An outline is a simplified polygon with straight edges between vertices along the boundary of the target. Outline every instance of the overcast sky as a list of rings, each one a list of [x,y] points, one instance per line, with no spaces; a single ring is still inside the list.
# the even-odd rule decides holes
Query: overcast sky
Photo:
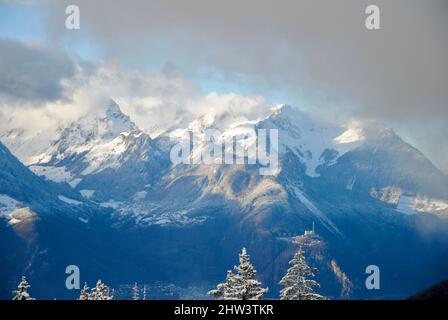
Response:
[[[113,64],[125,73],[159,74],[159,81],[168,81],[170,90],[180,89],[182,94],[200,91],[262,96],[271,103],[287,103],[327,115],[342,117],[362,117],[376,120],[392,127],[406,140],[427,154],[439,167],[448,172],[448,94],[448,0],[395,0],[391,1],[335,0],[230,0],[224,1],[202,0],[153,1],[119,0],[44,1],[0,2],[0,37],[0,94],[3,100],[15,105],[40,105],[46,101],[52,102],[65,99],[73,88],[63,85],[64,78],[80,82],[101,63]],[[81,9],[81,30],[65,30],[65,6],[76,3]],[[365,28],[365,9],[370,4],[377,4],[381,11],[381,30],[370,31]],[[127,78],[133,90],[137,78]],[[171,79],[183,79],[181,86]]]

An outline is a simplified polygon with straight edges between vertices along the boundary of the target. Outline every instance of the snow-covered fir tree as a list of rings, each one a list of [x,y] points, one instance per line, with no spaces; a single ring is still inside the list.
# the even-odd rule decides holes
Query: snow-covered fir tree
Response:
[[[90,300],[111,300],[114,298],[112,297],[110,288],[100,280],[99,279],[96,285],[92,290],[90,296]]]
[[[28,290],[30,287],[30,286],[27,281],[25,276],[22,276],[21,282],[20,282],[18,286],[18,290],[13,291],[14,295],[13,300],[36,300],[33,298],[31,298],[28,292]]]
[[[90,291],[90,288],[88,286],[87,282],[85,282],[80,294],[79,300],[91,300],[89,289]]]
[[[140,298],[140,290],[137,283],[135,283],[132,289],[133,296],[132,297],[133,300],[139,300]]]
[[[316,281],[311,279],[314,277],[313,269],[306,263],[304,252],[301,247],[295,254],[293,258],[289,263],[291,265],[286,274],[279,283],[279,284],[285,287],[280,292],[280,300],[322,300],[326,298],[316,293],[313,289],[321,286]]]
[[[227,291],[227,296],[229,296],[229,293],[232,289],[232,285],[236,284],[235,283],[234,278],[235,277],[232,271],[228,270],[227,272],[226,281],[223,283],[218,284],[216,289],[212,290],[211,290],[207,293],[214,298],[216,300],[224,300],[225,291],[226,293]]]
[[[234,267],[235,273],[229,270],[227,274],[225,283],[218,284],[217,288],[208,292],[209,295],[218,300],[260,300],[268,290],[267,288],[262,288],[260,283],[256,278],[256,271],[250,261],[250,257],[244,247],[239,257],[239,265]]]
[[[143,300],[146,300],[147,298],[147,287],[148,286],[144,285],[143,290]]]

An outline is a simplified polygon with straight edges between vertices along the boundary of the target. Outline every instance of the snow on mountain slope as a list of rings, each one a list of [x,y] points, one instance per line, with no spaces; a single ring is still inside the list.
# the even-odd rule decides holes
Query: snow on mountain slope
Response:
[[[90,190],[89,195],[102,193],[95,193],[98,184],[106,185],[111,183],[94,177],[109,170],[117,170],[124,167],[129,167],[131,162],[140,162],[140,164],[134,164],[134,172],[130,174],[129,179],[139,174],[138,167],[149,161],[157,151],[153,151],[151,138],[140,130],[128,117],[122,113],[119,106],[112,100],[104,111],[99,110],[94,114],[85,116],[72,124],[68,127],[60,129],[57,134],[52,140],[48,148],[42,153],[32,156],[36,161],[30,165],[30,169],[36,174],[56,182],[66,182],[75,188]],[[111,191],[106,187],[103,191]],[[113,187],[119,187],[113,183]]]
[[[360,146],[365,139],[362,127],[353,124],[353,127],[346,127],[334,123],[324,122],[288,105],[282,105],[277,108],[272,115],[257,125],[257,127],[267,129],[279,129],[279,136],[280,152],[283,153],[290,151],[300,158],[306,167],[306,174],[311,177],[318,177],[319,173],[316,172],[316,168],[325,162],[324,152],[327,150],[332,150],[336,151],[338,157]],[[331,160],[336,162],[336,157]]]
[[[129,134],[130,132],[139,131],[136,125],[129,118],[121,112],[119,106],[113,101],[111,101],[104,114],[94,115],[93,117],[88,115],[77,121],[67,128],[60,130],[59,134],[52,142],[51,146],[44,157],[43,155],[36,164],[56,164],[68,158],[86,154],[90,154],[90,159],[101,162],[101,153],[118,153],[122,152],[122,148],[123,138],[116,140],[122,134]]]
[[[65,214],[75,216],[79,214],[87,214],[93,207],[90,202],[82,205],[84,207],[74,210],[68,207],[66,202],[62,201],[60,197],[69,198],[77,201],[83,197],[75,190],[64,184],[57,184],[53,182],[45,180],[34,174],[16,158],[0,142],[0,215],[11,223],[16,224],[22,221],[32,222],[37,215],[41,217],[46,215],[59,214]]]
[[[348,124],[330,123],[287,105],[279,105],[267,113],[265,109],[257,116],[242,116],[236,112],[224,111],[202,115],[188,123],[181,121],[162,133],[154,140],[139,129],[114,101],[105,110],[83,117],[68,127],[60,130],[43,154],[30,157],[39,160],[29,167],[37,174],[57,182],[66,182],[83,193],[84,199],[91,199],[144,223],[166,225],[172,223],[188,224],[202,222],[206,214],[197,214],[204,208],[224,206],[232,211],[235,205],[240,212],[265,212],[275,206],[282,206],[287,211],[291,203],[299,203],[328,229],[340,235],[338,228],[320,205],[309,200],[314,198],[307,189],[306,178],[316,179],[317,188],[335,188],[339,192],[346,193],[374,187],[394,186],[393,181],[386,181],[392,174],[381,176],[376,181],[366,180],[363,170],[367,166],[371,166],[369,177],[385,168],[381,161],[372,161],[373,156],[385,151],[411,154],[417,163],[424,163],[426,159],[404,144],[391,130],[375,124],[354,122]],[[241,157],[249,156],[249,163],[257,162],[245,151],[257,144],[257,129],[277,129],[279,134],[279,169],[274,176],[265,179],[256,175],[258,164],[242,164],[230,167],[222,164],[222,159],[215,158],[215,165],[201,164],[201,156],[210,150],[211,141],[206,129],[216,129],[220,136],[213,141],[225,145],[225,151]],[[171,148],[175,143],[189,139],[191,133],[195,141],[191,155],[192,165],[173,165],[169,157]],[[237,152],[233,152],[233,145],[227,143],[236,137]],[[351,158],[358,153],[360,158],[353,162]],[[400,169],[390,167],[390,173]],[[301,186],[294,189],[290,185]],[[397,177],[404,177],[401,172]]]
[[[119,160],[121,156],[127,149],[129,145],[128,142],[135,138],[139,138],[144,132],[139,132],[136,134],[126,132],[122,132],[115,139],[94,145],[92,147],[86,155],[83,161],[89,164],[82,172],[81,175],[87,175],[98,172],[105,169],[110,168],[114,169],[118,168],[121,164]]]
[[[60,195],[59,194],[58,199],[70,205],[81,205],[82,203],[82,202],[66,197],[62,195]]]
[[[193,163],[199,163],[202,155],[210,145],[205,141],[211,139],[205,135],[206,129],[214,129],[222,132],[217,142],[223,144],[236,136],[237,156],[245,157],[240,153],[256,144],[257,129],[279,129],[280,153],[293,152],[306,167],[306,174],[312,177],[318,177],[317,167],[325,163],[331,165],[342,155],[360,146],[367,139],[363,127],[356,123],[346,126],[322,121],[290,106],[280,104],[268,114],[265,109],[257,118],[250,119],[231,112],[204,114],[184,127],[174,127],[158,136],[159,147],[168,153],[173,143],[159,143],[163,141],[168,141],[172,138],[183,139],[191,132],[198,143],[192,151],[191,158]],[[57,182],[65,181],[75,187],[83,180],[83,176],[94,174],[109,168],[116,169],[122,165],[123,156],[132,140],[136,139],[145,134],[123,113],[115,102],[111,101],[104,115],[87,116],[74,123],[70,127],[60,130],[58,136],[52,140],[50,147],[41,154],[42,147],[34,155],[29,154],[26,159],[26,164],[32,164],[31,168],[35,173]],[[13,152],[20,153],[20,147],[14,146]],[[227,143],[225,152],[231,152],[230,147]],[[13,133],[9,132],[10,137],[7,141],[13,140]],[[255,158],[248,161],[254,162]],[[331,154],[330,160],[327,154]]]
[[[425,184],[419,185],[423,178],[438,174],[436,168],[416,150],[405,143],[391,130],[378,124],[354,122],[344,125],[322,121],[289,106],[282,105],[273,110],[272,114],[263,119],[219,122],[214,116],[206,115],[197,119],[185,128],[178,128],[169,133],[181,141],[189,131],[200,143],[194,144],[191,157],[192,163],[200,163],[201,154],[208,150],[210,140],[206,136],[206,129],[217,129],[222,133],[216,141],[223,144],[230,137],[235,136],[237,145],[243,146],[240,150],[256,143],[257,129],[279,129],[280,173],[270,178],[254,178],[250,169],[257,169],[256,165],[227,166],[223,165],[179,165],[176,171],[172,170],[165,176],[168,181],[187,175],[196,182],[206,178],[207,184],[205,188],[198,196],[199,201],[195,206],[201,206],[201,202],[210,194],[219,195],[228,201],[237,204],[239,211],[249,215],[264,215],[269,211],[275,212],[275,207],[281,207],[283,211],[293,214],[295,210],[305,210],[312,214],[326,229],[340,236],[342,232],[333,220],[332,212],[327,212],[330,204],[310,201],[328,193],[337,198],[359,193],[360,201],[369,195],[371,188],[379,186],[392,188],[396,185],[403,186],[404,191],[411,194],[416,192],[416,185],[423,194],[432,192]],[[416,174],[414,167],[424,165],[426,172],[410,184]],[[300,165],[304,166],[305,176],[301,176]],[[441,190],[448,190],[448,183],[445,188],[441,182]],[[379,175],[375,174],[384,171],[389,173]],[[170,144],[167,144],[165,150],[169,150]],[[409,185],[403,185],[402,181],[406,181]],[[405,162],[412,158],[414,162]],[[183,202],[179,198],[176,203]],[[382,155],[387,153],[387,159]]]
[[[60,183],[62,182],[66,182],[72,185],[73,186],[72,182],[74,178],[71,173],[67,171],[65,167],[40,166],[38,165],[33,165],[29,166],[30,170],[37,175],[42,176],[49,180]]]
[[[237,148],[236,155],[242,157],[246,156],[249,162],[255,161],[251,155],[244,154],[244,151],[257,143],[257,129],[278,129],[279,136],[280,153],[292,152],[299,157],[306,167],[306,174],[312,177],[320,176],[316,171],[317,167],[325,162],[324,151],[334,150],[339,156],[360,146],[366,138],[361,124],[357,123],[346,126],[322,121],[288,105],[279,105],[272,110],[268,116],[254,119],[247,119],[226,114],[221,114],[219,118],[211,115],[204,115],[193,121],[185,128],[177,128],[164,134],[180,140],[188,136],[188,132],[192,133],[193,138],[198,141],[191,153],[191,163],[199,163],[201,156],[209,147],[210,137],[206,136],[206,129],[214,129],[221,133],[217,141],[220,145],[230,141],[235,137]],[[227,144],[225,151],[231,153],[232,146]],[[217,163],[221,162],[215,158]],[[337,157],[331,160],[336,161]]]
[[[49,129],[43,132],[29,133],[23,128],[14,128],[0,132],[0,139],[23,163],[32,167],[36,174],[45,176],[49,179],[58,182],[71,181],[70,170],[61,167],[60,162],[69,158],[78,156],[93,151],[90,157],[94,166],[102,166],[98,162],[103,162],[99,153],[120,153],[120,149],[123,139],[115,141],[123,133],[139,132],[138,127],[131,121],[129,117],[123,114],[117,104],[111,100],[108,106],[100,106],[96,112],[85,116],[66,127],[61,126],[55,131]],[[53,169],[49,167],[57,164],[57,168]],[[46,165],[44,169],[41,164]]]
[[[28,165],[38,162],[42,158],[50,147],[52,141],[57,134],[57,133],[50,129],[49,130],[35,133],[30,133],[22,128],[15,128],[0,131],[0,141],[10,150],[14,153],[14,154],[23,164]]]

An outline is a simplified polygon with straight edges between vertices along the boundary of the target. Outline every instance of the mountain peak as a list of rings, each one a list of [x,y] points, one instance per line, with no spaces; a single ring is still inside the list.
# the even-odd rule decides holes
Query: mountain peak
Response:
[[[136,124],[132,121],[129,116],[123,113],[119,105],[115,101],[110,99],[106,109],[101,113],[93,117],[89,114],[73,124],[77,131],[80,130],[88,134],[90,138],[95,137],[103,139],[112,139],[124,132],[130,133],[128,132],[140,131]]]
[[[280,104],[276,106],[273,109],[275,114],[281,113],[283,112],[287,112],[287,111],[292,109],[292,106],[287,104]]]
[[[106,110],[106,116],[109,118],[116,118],[127,117],[122,111],[119,105],[112,99],[110,99],[109,104]]]
[[[310,115],[312,114],[307,113],[296,107],[286,104],[280,104],[273,108],[272,112],[268,117],[272,119],[283,120],[288,120],[295,124],[298,124],[297,121],[301,122],[301,126],[307,126],[312,123],[318,122],[319,121]]]

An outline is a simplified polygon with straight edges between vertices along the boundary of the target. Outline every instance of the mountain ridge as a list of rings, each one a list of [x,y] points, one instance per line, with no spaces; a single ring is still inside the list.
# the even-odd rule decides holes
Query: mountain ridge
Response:
[[[448,180],[422,153],[405,142],[390,129],[375,125],[363,127],[356,123],[349,126],[328,126],[323,122],[314,122],[291,107],[280,106],[271,115],[257,121],[244,120],[230,121],[225,116],[204,118],[192,121],[190,126],[174,129],[153,139],[133,124],[130,118],[122,114],[118,105],[111,104],[111,112],[86,118],[82,126],[75,122],[61,139],[54,139],[48,162],[41,162],[29,167],[43,177],[37,177],[21,164],[23,170],[46,186],[51,185],[55,192],[51,196],[62,210],[50,205],[47,211],[59,213],[54,219],[45,214],[41,223],[41,238],[50,231],[64,243],[71,243],[73,239],[60,234],[58,223],[82,235],[100,251],[112,244],[121,250],[117,253],[107,252],[101,260],[102,269],[118,284],[129,276],[103,266],[109,259],[124,261],[132,274],[143,276],[143,266],[163,280],[174,279],[188,286],[204,280],[214,282],[225,273],[224,266],[232,261],[231,253],[239,251],[242,244],[248,246],[258,266],[261,279],[275,289],[276,281],[294,247],[293,238],[307,230],[314,223],[326,249],[316,255],[313,261],[322,266],[322,276],[328,297],[341,297],[341,274],[349,279],[353,297],[375,297],[375,293],[363,289],[362,269],[374,262],[386,268],[385,287],[388,295],[402,295],[445,275],[448,267],[438,261],[448,256],[446,232],[448,228]],[[260,164],[172,164],[169,155],[170,150],[189,129],[194,137],[203,138],[207,128],[222,129],[219,143],[234,134],[238,137],[235,143],[255,143],[244,138],[260,129],[279,129],[279,170],[273,175],[263,176],[259,174]],[[75,246],[73,258],[80,259],[96,275],[94,259]],[[67,257],[49,241],[38,244],[52,249],[60,264],[65,263]],[[199,156],[210,142],[204,142],[191,151]],[[167,264],[170,259],[183,260],[183,267]],[[179,277],[179,267],[189,273],[188,281]],[[412,256],[418,257],[418,263],[409,261]],[[399,260],[397,252],[407,256]],[[59,188],[68,188],[68,193],[61,192]],[[413,266],[403,271],[403,264]],[[199,248],[207,253],[207,261]]]

